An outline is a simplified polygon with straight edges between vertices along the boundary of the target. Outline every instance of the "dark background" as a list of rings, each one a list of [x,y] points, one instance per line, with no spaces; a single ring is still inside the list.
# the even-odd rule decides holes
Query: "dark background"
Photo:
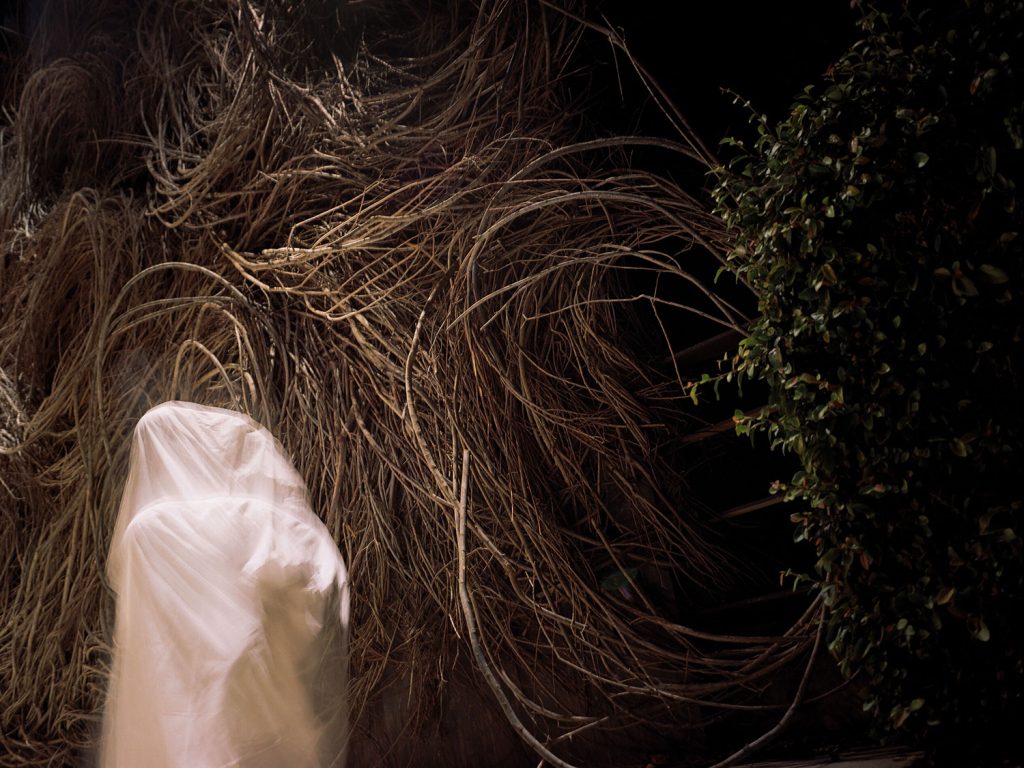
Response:
[[[815,83],[856,37],[858,13],[847,0],[788,0],[784,2],[752,2],[740,0],[603,0],[592,4],[591,18],[604,19],[619,30],[636,58],[663,87],[707,145],[714,151],[721,137],[728,135],[740,136],[749,133],[748,115],[724,89],[734,92],[774,120],[784,117],[793,98],[807,84]],[[667,129],[653,104],[644,105],[640,93],[627,94],[625,101],[615,92],[607,92],[602,108],[605,117],[617,127],[633,127],[659,133]],[[616,77],[606,78],[602,69],[613,65],[609,43],[592,40],[588,42],[597,68],[594,81],[614,82]],[[628,66],[618,67],[625,77]]]

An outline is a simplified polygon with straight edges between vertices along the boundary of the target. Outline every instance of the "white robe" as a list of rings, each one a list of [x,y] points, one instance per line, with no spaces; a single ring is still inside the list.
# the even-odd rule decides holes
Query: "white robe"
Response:
[[[208,768],[223,766],[254,768],[315,768],[342,765],[347,737],[346,713],[348,594],[345,565],[332,537],[310,508],[305,485],[270,432],[242,413],[171,401],[153,408],[140,419],[134,434],[129,472],[107,562],[109,581],[117,596],[113,667],[104,717],[101,765],[105,768]]]

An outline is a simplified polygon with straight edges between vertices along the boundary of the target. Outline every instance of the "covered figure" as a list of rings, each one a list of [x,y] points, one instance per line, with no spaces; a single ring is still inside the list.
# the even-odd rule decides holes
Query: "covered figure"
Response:
[[[117,597],[113,665],[104,717],[101,762],[103,768],[211,768],[215,766],[310,768],[343,765],[347,734],[346,712],[348,595],[345,565],[333,538],[310,508],[305,485],[270,432],[244,414],[190,403],[168,401],[145,413],[134,432],[129,472],[109,552],[107,575]]]

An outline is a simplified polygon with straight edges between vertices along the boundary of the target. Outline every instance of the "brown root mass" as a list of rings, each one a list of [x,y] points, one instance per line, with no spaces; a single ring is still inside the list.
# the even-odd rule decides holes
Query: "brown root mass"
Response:
[[[710,161],[698,142],[620,138],[581,140],[581,116],[567,95],[578,39],[591,32],[573,14],[545,2],[351,3],[334,14],[330,3],[177,0],[122,7],[115,2],[58,8],[5,79],[0,131],[0,744],[3,765],[70,764],[94,748],[102,709],[113,615],[103,569],[135,420],[158,401],[184,399],[243,410],[270,427],[290,452],[350,567],[354,611],[352,662],[353,765],[525,764],[528,747],[597,765],[675,739],[724,711],[752,706],[750,693],[807,650],[809,619],[778,638],[704,632],[685,621],[689,595],[720,593],[730,578],[728,545],[684,484],[680,437],[700,428],[671,360],[673,332],[661,323],[666,311],[728,330],[746,319],[695,275],[712,273],[724,241],[718,220],[670,178],[633,166],[629,148],[645,144],[704,166]],[[456,518],[461,509],[467,522],[462,552]],[[521,724],[514,731],[501,698]]]

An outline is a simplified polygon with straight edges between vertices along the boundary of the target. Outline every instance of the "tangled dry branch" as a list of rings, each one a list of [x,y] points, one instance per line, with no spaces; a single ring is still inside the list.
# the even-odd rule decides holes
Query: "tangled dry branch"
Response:
[[[654,734],[698,726],[717,712],[753,707],[749,692],[807,654],[813,611],[779,637],[703,631],[684,618],[689,594],[718,591],[729,571],[729,549],[682,481],[680,437],[701,428],[671,362],[675,333],[664,318],[687,318],[718,330],[742,328],[744,313],[709,286],[706,276],[722,253],[723,233],[704,205],[667,177],[632,165],[631,148],[643,146],[699,165],[709,160],[693,139],[585,138],[569,85],[580,83],[573,54],[586,28],[572,12],[548,2],[465,2],[425,11],[423,3],[334,3],[235,0],[126,3],[111,0],[84,10],[72,2],[59,10],[64,23],[39,29],[4,85],[0,149],[0,554],[0,676],[3,765],[67,763],[94,745],[104,692],[112,614],[102,569],[135,421],[151,404],[181,398],[243,410],[269,426],[292,454],[353,575],[353,765],[441,762],[451,717],[491,718],[513,733],[474,668],[458,589],[460,474],[466,466],[465,590],[485,664],[534,741],[568,760],[595,744],[631,747]],[[462,734],[454,764],[506,737]]]

